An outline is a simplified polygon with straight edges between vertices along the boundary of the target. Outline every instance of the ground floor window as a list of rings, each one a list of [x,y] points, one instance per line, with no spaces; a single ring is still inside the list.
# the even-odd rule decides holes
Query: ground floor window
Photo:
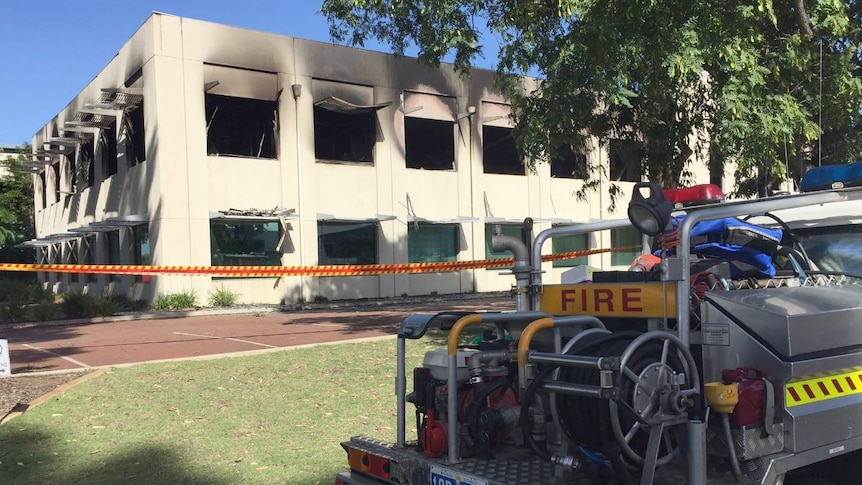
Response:
[[[408,261],[412,263],[435,262],[451,262],[456,261],[459,250],[460,226],[456,224],[410,223],[408,227]]]
[[[579,251],[583,251],[589,249],[589,234],[578,234],[576,235],[564,236],[552,238],[552,254],[558,254]],[[551,263],[553,267],[571,267],[588,264],[588,258],[584,255],[583,257],[555,260]]]
[[[216,266],[279,266],[281,262],[277,247],[281,236],[280,231],[280,224],[276,221],[230,221],[212,220],[210,224],[211,252],[211,265]]]
[[[147,225],[133,226],[134,246],[134,256],[135,264],[138,265],[148,266],[152,264],[152,260],[149,233],[149,229]],[[149,276],[136,275],[136,281],[149,282]]]
[[[320,265],[378,264],[377,250],[378,242],[377,223],[340,222],[318,221],[318,257]]]
[[[641,254],[642,236],[634,227],[627,227],[625,228],[615,229],[611,230],[611,247],[616,249],[626,247],[637,246],[637,248],[613,252],[611,256],[611,264],[615,266],[630,266],[635,259]]]
[[[120,235],[119,230],[116,230],[105,233],[107,241],[106,250],[107,248],[106,254],[107,264],[116,265],[122,264],[121,256]],[[112,274],[108,277],[110,281],[119,281],[120,278],[119,274]]]
[[[74,239],[63,245],[67,252],[67,256],[66,260],[68,264],[73,265],[79,265],[78,248],[78,243]],[[79,272],[75,271],[77,272],[70,273],[70,281],[74,283],[79,282]]]

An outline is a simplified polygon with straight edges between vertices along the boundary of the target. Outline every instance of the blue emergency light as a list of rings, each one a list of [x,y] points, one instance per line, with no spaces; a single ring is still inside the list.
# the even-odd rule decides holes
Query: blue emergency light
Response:
[[[821,190],[838,189],[847,187],[862,186],[862,160],[851,164],[822,166],[813,168],[806,172],[802,178],[800,184],[800,192],[809,192]]]

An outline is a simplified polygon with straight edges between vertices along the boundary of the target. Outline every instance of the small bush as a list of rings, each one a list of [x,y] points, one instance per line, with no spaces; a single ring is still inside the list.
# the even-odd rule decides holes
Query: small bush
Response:
[[[26,314],[26,304],[15,302],[5,302],[0,304],[0,322],[14,322],[23,320]]]
[[[194,308],[197,306],[197,296],[194,291],[190,290],[175,293],[159,294],[153,302],[151,307],[156,311],[179,310]]]
[[[231,307],[237,304],[240,295],[224,287],[220,287],[209,293],[209,306],[216,307]]]
[[[102,317],[112,315],[118,311],[120,306],[108,297],[79,294],[70,294],[62,295],[60,306],[62,312],[66,318],[81,318]]]
[[[52,302],[43,302],[37,304],[30,309],[30,314],[33,320],[38,321],[47,321],[54,320],[57,314],[58,309],[58,305]]]
[[[329,301],[329,300],[326,296],[322,295],[315,295],[313,298],[313,303],[325,303]]]

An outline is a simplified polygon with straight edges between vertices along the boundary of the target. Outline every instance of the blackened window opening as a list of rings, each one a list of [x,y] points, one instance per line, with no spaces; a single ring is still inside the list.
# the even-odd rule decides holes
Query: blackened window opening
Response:
[[[644,156],[642,144],[639,142],[631,140],[611,140],[609,149],[610,161],[610,177],[612,181],[637,182],[641,181],[642,175],[642,163]]]
[[[100,130],[99,144],[100,150],[103,173],[104,180],[117,173],[118,168],[117,157],[117,135],[115,126],[111,125],[110,127]]]
[[[483,161],[484,173],[502,174],[525,175],[525,168],[521,159],[513,137],[511,128],[483,125]]]
[[[587,179],[587,163],[585,154],[576,152],[570,145],[564,145],[558,149],[556,153],[550,159],[551,176],[555,178]]]
[[[405,126],[406,168],[434,170],[454,170],[455,152],[454,123],[450,121],[435,120],[419,118],[406,117],[404,121]]]
[[[56,162],[52,165],[52,169],[54,181],[54,200],[59,201],[60,199],[61,184],[60,171],[60,162]]]
[[[207,142],[207,154],[273,159],[277,158],[276,142],[278,134],[277,127],[277,102],[273,100],[264,100],[209,94],[205,94]]]
[[[82,143],[80,147],[80,160],[82,167],[86,167],[87,175],[87,186],[89,187],[94,185],[95,181],[94,146],[94,140],[89,140],[89,141]]]
[[[316,106],[314,110],[315,159],[322,160],[367,163],[373,163],[373,152],[376,130],[376,112],[344,113],[335,112],[322,107]]]
[[[146,157],[144,122],[144,105],[142,100],[140,104],[129,112],[124,113],[122,121],[122,129],[124,130],[125,148],[128,166],[131,167],[136,165],[145,161]]]
[[[47,205],[47,194],[48,188],[46,184],[46,171],[42,170],[39,175],[39,182],[41,185],[41,204],[40,208],[45,208]]]
[[[68,160],[69,164],[69,188],[71,192],[75,192],[77,184],[77,173],[78,169],[77,164],[77,157],[76,150],[73,148],[66,156]]]

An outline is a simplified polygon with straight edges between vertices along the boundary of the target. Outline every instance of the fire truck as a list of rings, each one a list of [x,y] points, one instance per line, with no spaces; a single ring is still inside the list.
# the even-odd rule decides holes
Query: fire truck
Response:
[[[394,443],[358,435],[343,443],[350,469],[336,476],[336,485],[406,484],[457,485],[607,484],[859,484],[854,469],[862,443],[862,274],[858,265],[861,245],[845,260],[821,249],[807,252],[806,243],[832,239],[824,228],[843,234],[862,216],[862,191],[852,180],[862,181],[862,164],[816,170],[801,193],[754,200],[726,200],[713,184],[666,192],[650,182],[635,184],[627,218],[553,227],[534,236],[529,242],[495,233],[493,249],[513,252],[515,312],[413,314],[402,321],[397,336],[396,385],[397,423]],[[617,229],[634,226],[643,236],[643,252],[628,271],[592,271],[579,283],[543,284],[542,250],[552,238]],[[446,346],[426,352],[422,364],[408,372],[405,351],[411,342],[443,331]]]

